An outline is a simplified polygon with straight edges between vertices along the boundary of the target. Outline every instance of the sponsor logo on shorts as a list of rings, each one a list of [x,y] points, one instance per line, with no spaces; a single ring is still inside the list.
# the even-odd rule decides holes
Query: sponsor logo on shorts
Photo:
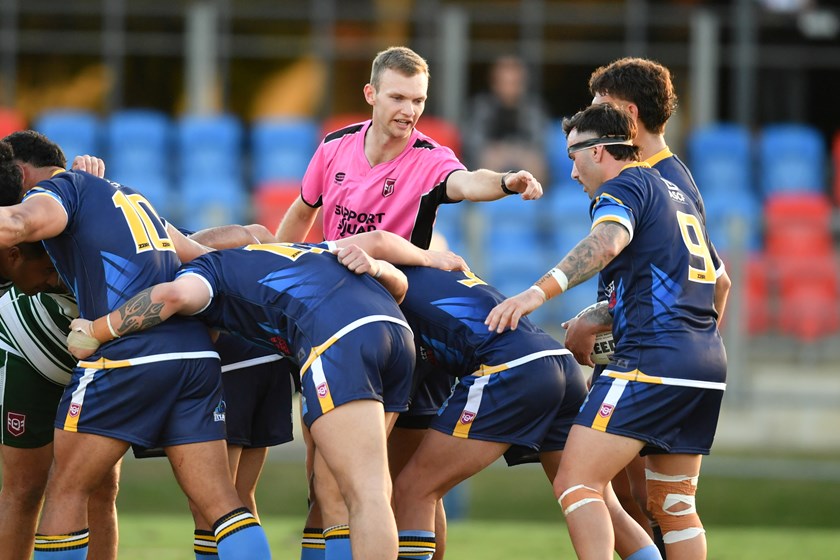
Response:
[[[213,412],[214,422],[226,422],[226,404],[224,400],[221,400]]]
[[[7,431],[12,435],[17,437],[22,436],[25,432],[25,425],[26,415],[24,414],[9,412],[7,416]]]
[[[609,417],[612,413],[614,409],[614,404],[604,403],[600,407],[598,415],[605,418]]]
[[[343,172],[339,172],[335,174],[334,180],[335,184],[341,184],[344,180],[346,176],[347,175]]]
[[[472,422],[476,416],[475,412],[465,410],[463,411],[459,421],[463,424],[468,424]]]
[[[328,387],[326,382],[319,384],[316,389],[317,394],[319,398],[324,398],[327,396],[328,392]]]
[[[69,408],[69,415],[72,417],[76,417],[79,415],[81,408],[82,405],[79,403],[71,403],[71,404]]]
[[[385,181],[382,193],[383,197],[387,197],[393,194],[395,186],[396,179],[388,178]]]

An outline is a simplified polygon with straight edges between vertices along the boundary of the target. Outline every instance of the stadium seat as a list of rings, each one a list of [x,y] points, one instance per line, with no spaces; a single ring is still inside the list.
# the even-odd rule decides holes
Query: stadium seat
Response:
[[[252,195],[252,206],[255,212],[254,221],[265,226],[271,231],[275,231],[289,207],[300,194],[300,184],[295,181],[274,181],[258,185]],[[305,241],[315,243],[323,241],[323,233],[321,211],[318,216]]]
[[[554,189],[546,195],[543,205],[543,219],[550,250],[554,255],[556,263],[564,256],[582,239],[587,236],[591,228],[591,220],[589,216],[589,210],[590,200],[578,183],[573,184],[556,185]]]
[[[766,243],[768,255],[771,259],[781,260],[794,256],[827,256],[833,252],[832,221],[833,209],[827,196],[815,193],[781,193],[769,197],[765,205]]]
[[[423,114],[420,119],[417,126],[418,131],[419,131],[435,140],[438,144],[448,147],[454,152],[457,157],[461,158],[461,137],[460,132],[457,127],[450,122],[441,117]]]
[[[251,128],[251,145],[253,164],[252,180],[254,185],[270,181],[298,181],[302,179],[318,143],[318,125],[313,121],[305,119],[293,119],[268,119],[255,122]]]
[[[94,113],[85,111],[59,110],[53,110],[41,114],[33,123],[33,129],[40,132],[59,145],[67,158],[68,168],[72,163],[74,156],[88,154],[104,157],[101,142],[101,124],[99,119]],[[111,162],[107,161],[109,171]]]
[[[435,222],[434,231],[440,234],[445,238],[450,250],[460,255],[469,261],[470,255],[468,254],[469,244],[466,215],[470,210],[467,202],[461,202],[456,204],[446,204],[442,205],[438,208],[437,217]]]
[[[231,224],[241,224],[246,222],[247,194],[242,181],[237,178],[231,178],[219,176],[211,183],[200,177],[189,178],[182,183],[181,194],[182,207],[181,220],[178,225],[193,231],[198,231],[205,228]]]
[[[837,264],[833,256],[826,257],[795,257],[776,263],[779,268],[780,306],[778,317],[779,328],[782,333],[796,337],[800,341],[810,343],[835,334],[840,331],[840,310],[838,310],[838,275]]]
[[[117,182],[129,184],[136,178],[145,174],[154,175],[157,179],[171,182],[172,162],[172,124],[167,114],[155,110],[137,109],[127,109],[112,113],[106,125],[106,134],[108,175]]]
[[[711,196],[731,196],[735,193],[753,194],[751,169],[752,161],[750,134],[746,128],[736,124],[721,123],[693,130],[689,133],[687,141],[688,160],[694,179],[704,198]]]
[[[0,138],[4,138],[10,134],[17,131],[24,130],[26,127],[26,123],[24,117],[16,110],[12,108],[0,108]]]
[[[772,312],[770,294],[770,285],[768,277],[767,262],[760,253],[755,253],[749,256],[744,272],[745,301],[747,314],[746,319],[746,325],[747,333],[751,335],[759,335],[767,333],[770,329],[772,324]]]
[[[561,186],[576,185],[575,181],[571,179],[572,162],[567,153],[566,144],[566,136],[563,130],[561,120],[557,120],[552,122],[547,133],[548,137],[546,143],[546,159],[548,166],[549,175],[552,184],[557,186],[552,188],[560,188]]]
[[[238,118],[228,114],[216,115],[192,115],[181,118],[176,124],[176,152],[178,156],[177,176],[182,177],[198,175],[203,176],[221,175],[227,178],[241,180],[243,176],[242,172],[243,146],[243,127]]]
[[[810,126],[797,124],[778,124],[765,126],[759,138],[759,167],[761,171],[760,182],[761,190],[764,196],[793,191],[821,193],[825,191],[825,148],[824,141],[819,131]]]
[[[740,248],[749,252],[754,252],[760,250],[762,246],[762,208],[756,196],[750,192],[744,192],[739,195],[727,195],[722,192],[711,191],[708,195],[704,195],[707,231],[710,239],[719,253],[726,254],[738,248],[739,243],[744,244]],[[745,230],[733,229],[735,220],[740,220]],[[738,234],[743,233],[743,239],[737,239]]]

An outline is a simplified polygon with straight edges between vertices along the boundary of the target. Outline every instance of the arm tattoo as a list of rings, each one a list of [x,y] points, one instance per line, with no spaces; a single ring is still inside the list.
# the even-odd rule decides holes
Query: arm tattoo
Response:
[[[569,281],[568,287],[570,288],[583,282],[594,276],[613,260],[620,250],[616,251],[617,247],[624,248],[629,242],[629,232],[620,224],[613,222],[605,222],[594,229],[567,254],[558,266],[566,274]]]
[[[151,293],[153,288],[147,288],[128,300],[118,311],[122,320],[122,324],[117,328],[117,332],[120,336],[152,327],[162,322],[160,314],[164,306],[164,303],[153,303],[151,300]]]
[[[587,312],[586,317],[591,323],[607,327],[611,327],[613,319],[609,312],[609,306],[606,301],[603,305],[597,305]]]

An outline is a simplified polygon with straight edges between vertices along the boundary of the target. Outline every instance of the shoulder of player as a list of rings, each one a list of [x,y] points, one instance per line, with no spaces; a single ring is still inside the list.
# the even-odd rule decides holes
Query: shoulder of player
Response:
[[[322,142],[322,145],[326,145],[350,135],[358,134],[362,131],[367,123],[367,121],[364,122],[356,123],[342,128],[329,133],[325,136]]]

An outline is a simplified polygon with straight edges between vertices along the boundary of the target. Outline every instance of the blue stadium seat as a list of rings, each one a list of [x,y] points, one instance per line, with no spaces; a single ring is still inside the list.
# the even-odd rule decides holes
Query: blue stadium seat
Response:
[[[550,248],[557,262],[564,256],[582,239],[588,234],[591,227],[589,212],[590,199],[579,184],[573,185],[555,185],[550,194],[546,196],[546,226]]]
[[[33,129],[40,132],[59,145],[67,158],[68,168],[75,156],[87,154],[103,157],[101,139],[101,123],[99,119],[94,113],[86,111],[52,110],[41,114],[33,123]]]
[[[318,143],[319,127],[314,121],[303,119],[273,119],[257,121],[251,128],[251,144],[253,163],[253,184],[258,185],[268,181],[276,181],[301,180]]]
[[[130,109],[114,112],[107,123],[106,131],[108,176],[118,182],[129,184],[129,180],[146,174],[155,176],[156,180],[171,181],[172,143],[172,123],[167,115],[159,111],[139,109]]]
[[[693,130],[689,134],[687,141],[688,163],[696,183],[704,199],[709,196],[738,193],[753,193],[751,139],[748,130],[741,125],[725,123],[720,123]]]
[[[759,155],[760,183],[763,196],[769,196],[776,193],[796,191],[803,192],[826,192],[825,168],[826,152],[825,142],[818,130],[808,125],[796,124],[775,124],[764,127],[759,140]]]
[[[242,179],[243,139],[243,127],[238,118],[229,114],[219,114],[217,115],[191,115],[181,118],[175,125],[175,139],[178,162],[176,176],[181,177],[198,175],[207,177],[220,176],[238,179]]]
[[[571,179],[572,162],[567,153],[566,144],[566,136],[562,127],[562,120],[556,120],[551,123],[548,132],[548,136],[546,144],[546,158],[550,179],[552,184],[565,186],[577,183]]]
[[[469,261],[468,249],[469,245],[467,234],[467,225],[465,215],[469,210],[468,202],[461,202],[456,204],[447,204],[441,205],[438,209],[437,216],[434,228],[435,232],[443,235],[446,240],[450,250],[460,255]]]
[[[762,248],[762,207],[756,196],[751,193],[745,193],[735,196],[729,196],[722,194],[705,197],[704,201],[706,209],[707,231],[711,241],[719,253],[725,254],[736,248],[735,244],[739,242],[734,236],[732,220],[737,219],[742,220],[745,227],[744,233],[743,248],[750,252],[756,252]]]
[[[123,184],[141,193],[152,205],[161,217],[173,222],[177,225],[178,211],[179,209],[171,187],[171,182],[167,179],[157,174],[149,174],[145,173],[138,176],[126,175],[124,181],[119,181]]]
[[[215,226],[244,223],[247,217],[248,197],[242,180],[219,176],[212,182],[208,182],[204,177],[188,177],[181,184],[181,221],[176,225],[195,231]]]

